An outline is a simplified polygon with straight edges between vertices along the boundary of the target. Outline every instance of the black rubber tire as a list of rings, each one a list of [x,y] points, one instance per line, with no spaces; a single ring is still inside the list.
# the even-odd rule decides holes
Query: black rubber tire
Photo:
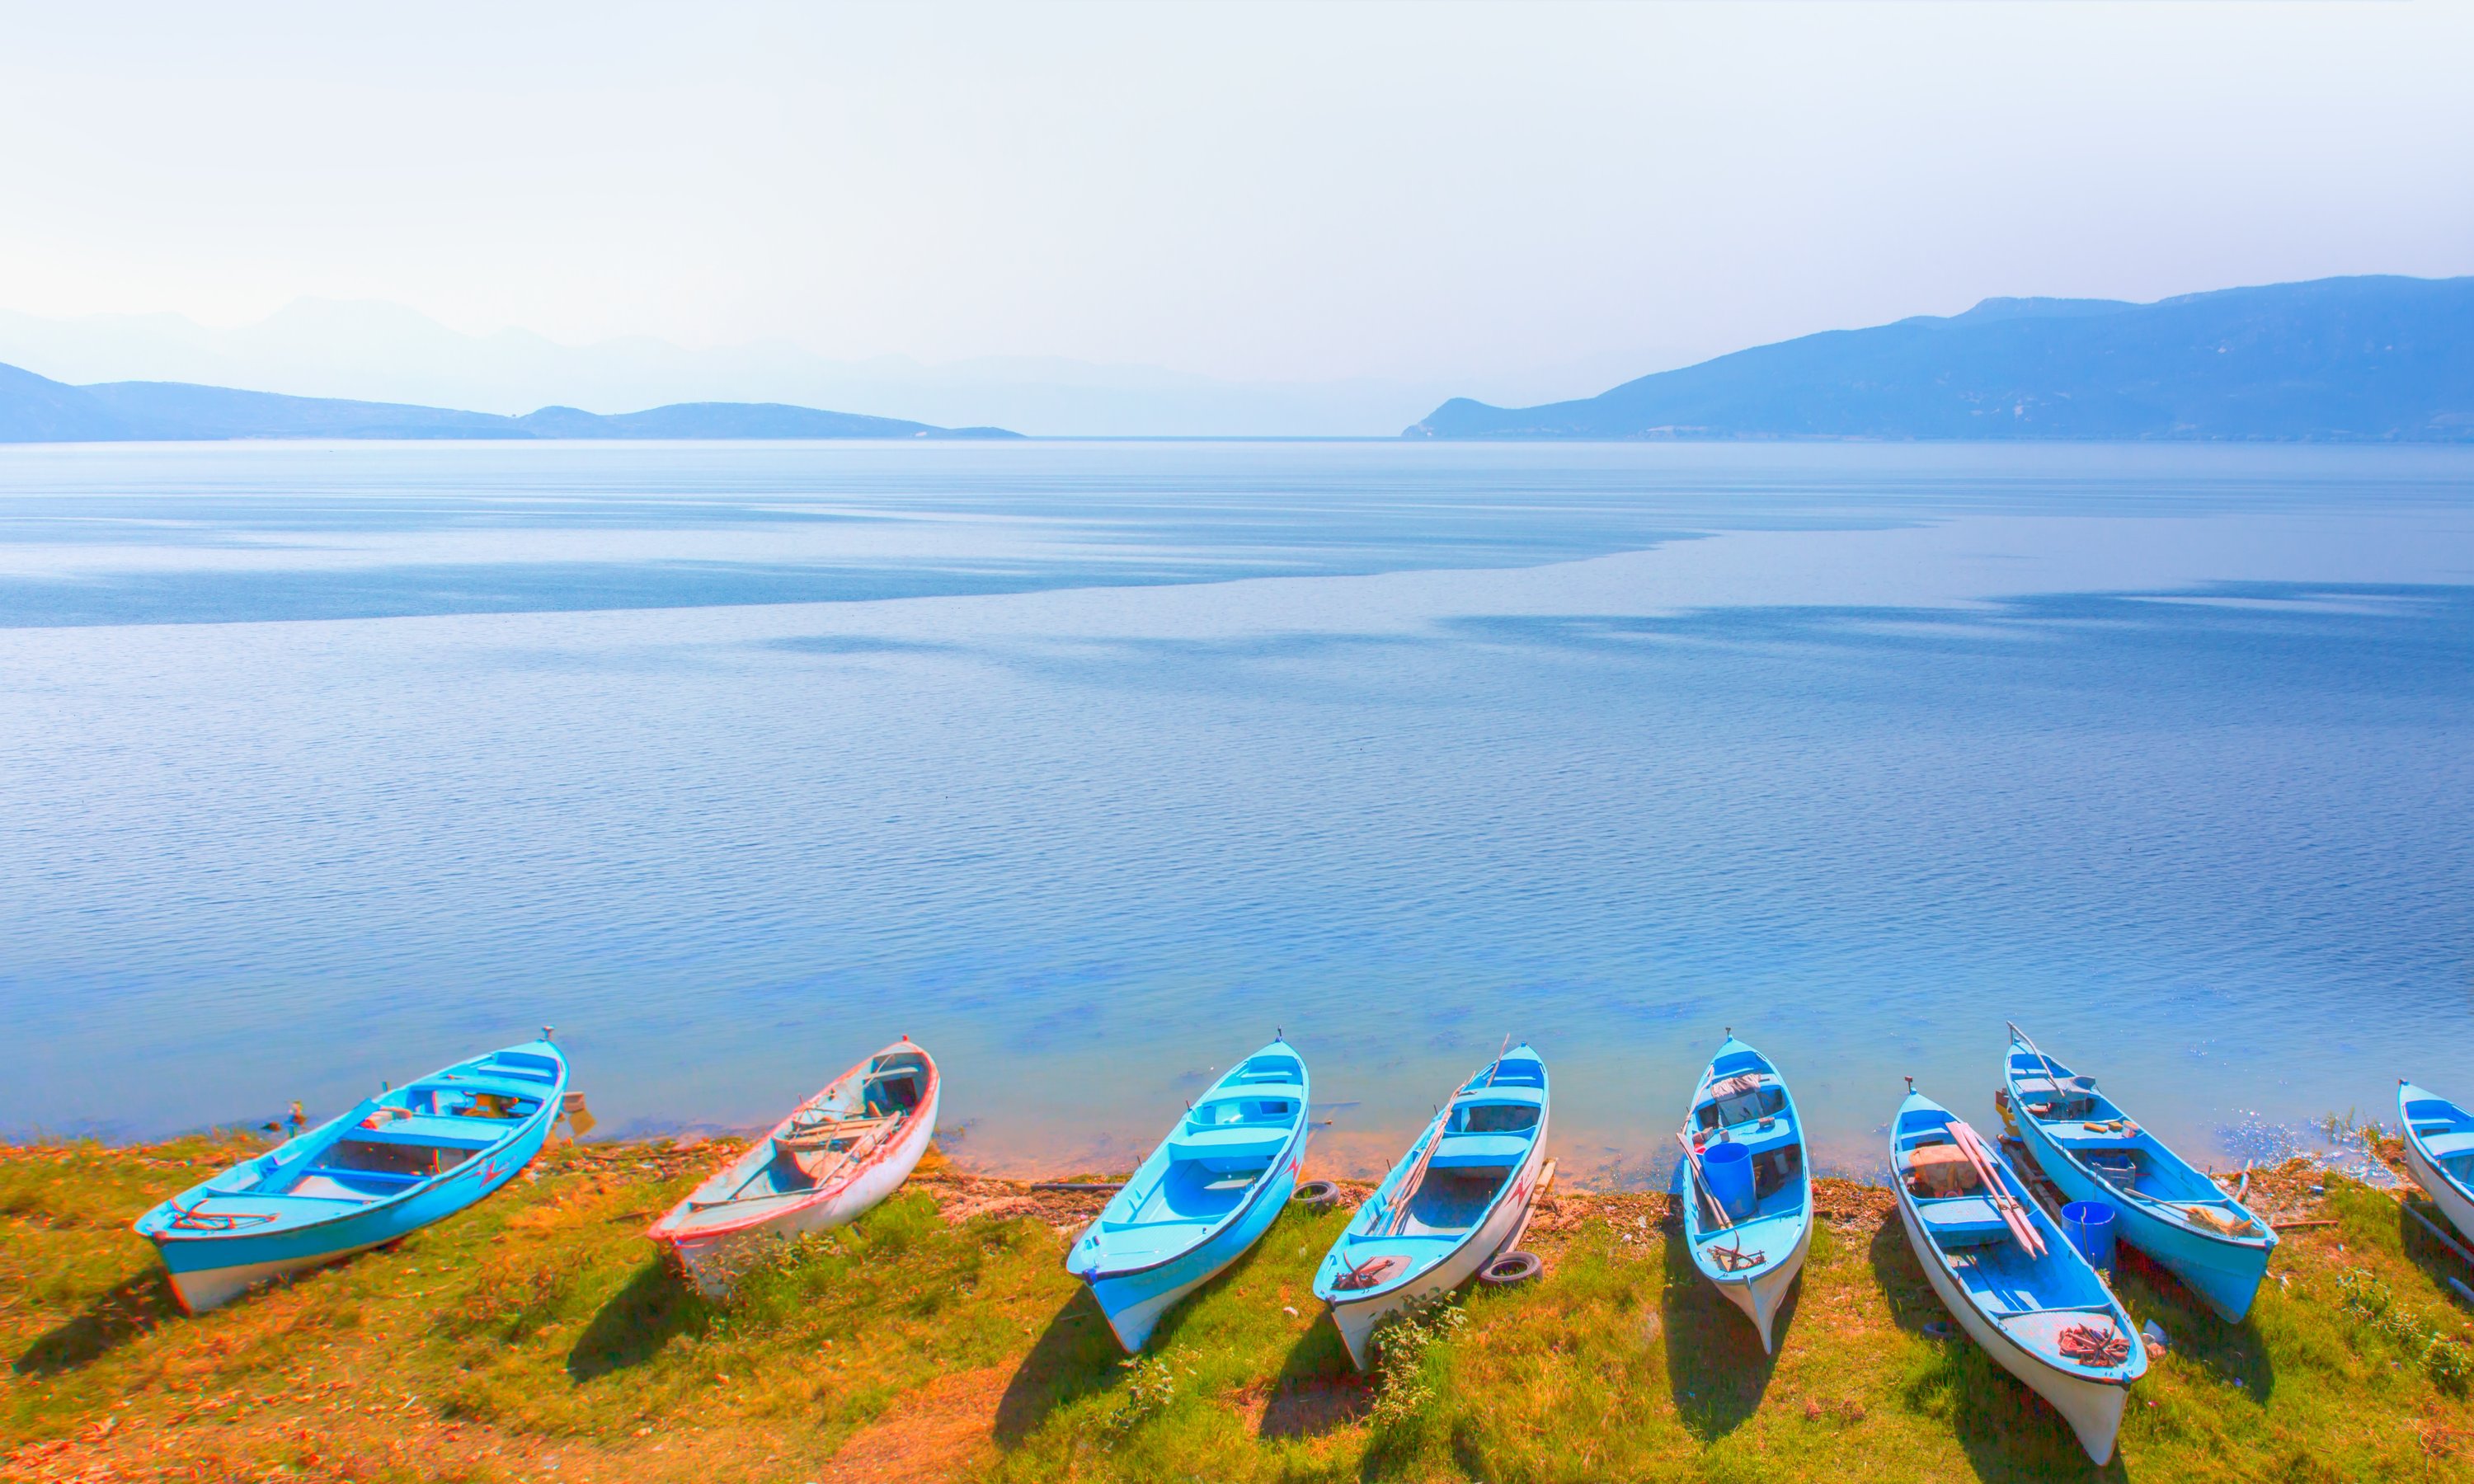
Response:
[[[1327,1210],[1337,1204],[1341,1193],[1337,1185],[1327,1181],[1315,1181],[1301,1184],[1293,1189],[1292,1201],[1303,1205],[1309,1209],[1318,1212]]]
[[[1536,1255],[1525,1252],[1513,1252],[1499,1255],[1482,1266],[1478,1275],[1480,1282],[1495,1286],[1512,1286],[1540,1277],[1543,1269],[1542,1261]]]

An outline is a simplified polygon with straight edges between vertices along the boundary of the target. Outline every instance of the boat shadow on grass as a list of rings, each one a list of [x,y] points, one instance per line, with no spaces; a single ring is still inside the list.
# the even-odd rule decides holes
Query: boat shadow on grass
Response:
[[[1664,1246],[1665,1283],[1661,1297],[1661,1331],[1671,1394],[1681,1421],[1703,1444],[1713,1442],[1735,1430],[1758,1411],[1777,1366],[1777,1352],[1764,1352],[1750,1319],[1716,1290],[1692,1263],[1682,1227],[1668,1229]],[[1780,1350],[1790,1342],[1793,1317],[1802,1293],[1801,1280],[1774,1319],[1773,1333]]]
[[[2449,1284],[2474,1281],[2474,1264],[2445,1244],[2462,1240],[2444,1213],[2425,1196],[2416,1195],[2398,1203],[2396,1220],[2401,1251],[2443,1293],[2449,1292]]]
[[[12,1362],[12,1375],[45,1376],[77,1371],[162,1324],[181,1318],[181,1310],[167,1275],[160,1267],[153,1267],[126,1279],[96,1297],[81,1313],[37,1337]]]
[[[1256,1433],[1264,1441],[1318,1438],[1362,1419],[1373,1405],[1374,1392],[1369,1380],[1355,1370],[1335,1323],[1322,1316],[1289,1351],[1272,1385]]]
[[[2257,1329],[2256,1305],[2241,1325],[2228,1324],[2176,1277],[2133,1247],[2117,1245],[2113,1273],[2115,1290],[2136,1323],[2153,1321],[2166,1330],[2172,1352],[2206,1369],[2216,1383],[2243,1393],[2258,1405],[2267,1405],[2276,1387],[2276,1371],[2268,1344]]]
[[[639,1267],[620,1290],[600,1306],[568,1355],[566,1367],[571,1380],[580,1384],[648,1362],[681,1334],[703,1331],[712,1318],[712,1306],[666,1262],[657,1258]]]
[[[993,1433],[998,1446],[1009,1450],[1017,1447],[1060,1406],[1113,1385],[1123,1374],[1122,1363],[1126,1358],[1099,1306],[1086,1286],[1079,1284],[1050,1321],[1012,1376],[997,1406]]]
[[[2102,1469],[2092,1464],[2067,1422],[2048,1402],[2000,1366],[1961,1328],[1933,1290],[1899,1219],[1894,1214],[1875,1233],[1868,1254],[1879,1289],[1885,1296],[1899,1329],[1925,1337],[1932,1352],[1894,1382],[1898,1404],[1911,1413],[1938,1419],[1948,1426],[1978,1476],[1984,1480],[2035,1484],[2060,1480],[2122,1480],[2128,1478],[2119,1449]]]

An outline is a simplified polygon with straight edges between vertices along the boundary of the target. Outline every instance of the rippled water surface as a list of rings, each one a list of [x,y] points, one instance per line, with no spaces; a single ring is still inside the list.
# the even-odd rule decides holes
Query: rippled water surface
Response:
[[[2391,1111],[2396,1077],[2474,1092],[2474,455],[2406,449],[1030,443],[1015,445],[240,445],[0,449],[0,1040],[22,1052],[0,1084],[0,1128],[145,1134],[327,1106],[553,1020],[606,1127],[755,1123],[904,1031],[943,1059],[950,1142],[982,1163],[1067,1168],[1128,1162],[1212,1072],[1283,1027],[1313,1063],[1327,1166],[1369,1167],[1510,1034],[1536,1042],[1555,1071],[1557,1145],[1599,1178],[1653,1178],[1697,1065],[1730,1024],[1786,1066],[1831,1163],[1867,1166],[1902,1077],[1982,1115],[2010,1017],[2204,1161],[2242,1152],[2246,1123]]]

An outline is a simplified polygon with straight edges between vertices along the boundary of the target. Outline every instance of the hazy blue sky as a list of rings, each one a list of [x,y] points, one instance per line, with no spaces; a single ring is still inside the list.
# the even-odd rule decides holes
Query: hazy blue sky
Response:
[[[1460,377],[1565,368],[1581,389],[1740,345],[2021,293],[2136,297],[2341,273],[2474,273],[2474,4],[2380,5],[1129,6],[12,7],[0,58],[0,306],[47,315],[159,308],[232,323],[305,295],[392,299],[473,331],[517,323],[572,342],[639,331],[696,346],[780,335],[834,356],[1056,355],[1249,377]]]

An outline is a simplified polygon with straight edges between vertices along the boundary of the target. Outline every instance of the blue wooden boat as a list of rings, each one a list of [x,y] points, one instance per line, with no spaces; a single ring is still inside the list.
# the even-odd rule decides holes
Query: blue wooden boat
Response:
[[[1526,1043],[1510,1049],[1460,1088],[1360,1209],[1319,1267],[1313,1292],[1327,1304],[1353,1362],[1363,1371],[1372,1360],[1371,1337],[1382,1318],[1415,1302],[1455,1289],[1515,1240],[1526,1217],[1544,1165],[1550,1102],[1546,1068]]]
[[[1905,1233],[1935,1292],[1967,1333],[2001,1365],[2055,1406],[2097,1465],[2110,1460],[2130,1385],[2146,1373],[2147,1357],[2138,1330],[2108,1286],[2069,1241],[2000,1154],[1974,1130],[1911,1086],[1890,1127],[1891,1172]]]
[[[1196,1101],[1069,1251],[1066,1270],[1086,1281],[1125,1350],[1139,1353],[1163,1312],[1244,1254],[1276,1219],[1296,1184],[1308,1140],[1309,1082],[1303,1060],[1284,1040],[1274,1040],[1237,1065]]]
[[[2135,1247],[2174,1274],[2228,1323],[2241,1323],[2252,1303],[2278,1239],[2270,1227],[2133,1120],[2087,1078],[2046,1055],[2014,1025],[2004,1069],[2008,1112],[2020,1137],[2047,1176],[2073,1202],[2101,1202],[2115,1209],[2117,1238]]]
[[[2474,1117],[2455,1104],[2409,1082],[2399,1083],[2399,1113],[2409,1168],[2418,1185],[2464,1237],[2474,1242]]]
[[[475,1057],[377,1096],[268,1152],[251,1158],[149,1210],[134,1226],[161,1254],[182,1304],[192,1314],[218,1307],[247,1289],[399,1238],[479,1201],[514,1176],[537,1155],[561,1112],[570,1067],[545,1028],[544,1038]]]
[[[1768,1060],[1730,1032],[1697,1085],[1681,1135],[1686,1153],[1681,1173],[1689,1189],[1683,1206],[1686,1241],[1695,1267],[1753,1322],[1766,1353],[1772,1351],[1774,1317],[1806,1260],[1811,1239],[1812,1191],[1800,1121],[1785,1081]],[[1704,1177],[1703,1162],[1710,1151],[1731,1143],[1749,1150],[1748,1202],[1733,1212]]]

